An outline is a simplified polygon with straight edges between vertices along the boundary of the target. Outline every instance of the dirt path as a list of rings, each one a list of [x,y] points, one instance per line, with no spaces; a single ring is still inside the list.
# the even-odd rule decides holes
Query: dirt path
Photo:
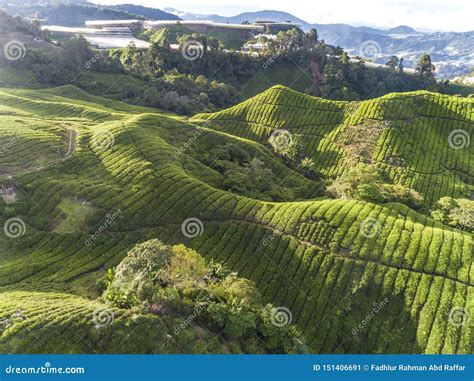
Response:
[[[76,148],[77,142],[77,130],[73,128],[69,130],[69,139],[68,150],[65,155],[63,159],[64,160],[68,159],[71,155],[72,156]]]
[[[2,175],[12,179],[15,175],[31,173],[39,171],[44,169],[59,162],[66,160],[72,156],[76,150],[78,133],[76,129],[72,128],[73,129],[68,129],[69,133],[68,149],[64,156],[58,159],[53,160],[44,164],[43,165],[28,169],[15,171],[15,173],[6,173]],[[0,177],[2,176],[0,173]]]

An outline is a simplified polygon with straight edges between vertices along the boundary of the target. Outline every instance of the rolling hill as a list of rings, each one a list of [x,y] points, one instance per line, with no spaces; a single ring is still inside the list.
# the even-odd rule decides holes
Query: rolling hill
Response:
[[[95,333],[90,311],[106,306],[95,298],[100,294],[95,283],[106,278],[106,270],[118,264],[136,243],[157,238],[168,244],[184,243],[208,259],[221,262],[243,277],[253,280],[266,301],[287,309],[314,353],[471,353],[472,328],[458,319],[473,311],[473,235],[444,225],[399,203],[381,204],[323,197],[318,191],[320,184],[287,167],[282,159],[274,155],[266,141],[274,129],[285,129],[303,138],[305,153],[313,158],[320,173],[328,178],[348,170],[347,149],[357,129],[373,139],[373,149],[365,159],[384,167],[395,182],[412,186],[432,202],[445,195],[468,197],[473,185],[473,146],[453,150],[448,143],[451,132],[461,130],[473,138],[473,100],[421,92],[391,95],[363,102],[336,102],[309,97],[278,86],[230,109],[188,120],[152,109],[139,108],[89,95],[72,86],[45,90],[0,89],[0,112],[1,184],[8,185],[11,195],[0,200],[0,222],[5,234],[0,234],[0,315],[3,319],[0,352],[134,352],[144,348],[136,343],[165,339],[152,316],[115,311],[122,329]],[[308,194],[297,201],[269,202],[225,191],[225,179],[202,158],[229,142],[262,161],[288,191],[307,190]],[[130,345],[115,345],[122,342],[125,327],[130,328]],[[190,234],[184,234],[188,219],[198,222]],[[56,346],[48,345],[47,337],[53,337]],[[140,330],[137,321],[148,321]]]
[[[451,149],[448,143],[451,130],[463,130],[470,141],[473,132],[472,120],[474,113],[472,99],[444,96],[427,92],[415,92],[399,94],[389,94],[378,99],[359,102],[335,102],[307,96],[282,86],[276,86],[259,95],[229,109],[214,114],[198,115],[193,120],[207,120],[206,125],[216,130],[251,140],[263,144],[276,129],[284,129],[302,138],[304,154],[315,161],[317,170],[327,176],[338,176],[349,166],[347,159],[358,135],[362,134],[370,146],[364,156],[358,157],[386,170],[393,181],[419,191],[430,204],[444,196],[461,197],[471,196],[474,189],[472,149]]]

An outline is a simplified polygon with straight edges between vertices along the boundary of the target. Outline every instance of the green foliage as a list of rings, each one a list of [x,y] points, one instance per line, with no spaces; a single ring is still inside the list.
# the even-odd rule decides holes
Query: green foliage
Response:
[[[443,197],[436,203],[436,209],[431,212],[432,217],[436,220],[445,224],[471,232],[474,230],[474,201],[466,199],[456,199],[449,197]]]
[[[171,248],[163,244],[159,240],[154,240],[138,245],[128,253],[127,257],[119,264],[113,273],[113,279],[109,281],[109,285],[104,295],[105,298],[119,307],[123,308],[130,307],[140,301],[150,301],[153,296],[153,283],[159,270],[163,268],[171,258],[172,254]],[[108,273],[109,278],[112,274]]]
[[[293,142],[299,142],[295,162],[285,159],[286,165],[300,171],[310,178],[299,164],[305,157],[314,161],[313,169],[318,178],[335,179],[359,165],[372,166],[374,170],[383,172],[385,177],[379,180],[375,194],[373,185],[360,190],[368,195],[363,199],[380,200],[379,193],[388,201],[404,200],[405,204],[418,208],[421,200],[411,189],[419,193],[427,205],[432,205],[443,196],[466,197],[472,188],[467,174],[472,172],[472,166],[469,161],[469,149],[454,150],[449,148],[449,133],[457,129],[465,130],[469,136],[472,132],[470,108],[472,101],[465,98],[445,96],[426,92],[387,95],[382,98],[360,102],[333,102],[300,94],[282,86],[276,86],[259,95],[228,110],[208,115],[197,115],[194,120],[205,120],[207,125],[219,131],[262,144],[273,150],[269,143],[274,130],[286,130],[291,134]],[[405,188],[380,187],[381,183],[399,185]],[[345,190],[340,188],[337,192],[344,197]],[[446,128],[446,119],[450,119],[450,127]],[[449,163],[448,167],[440,163]],[[346,176],[348,182],[353,181]],[[365,182],[370,184],[371,178]]]
[[[203,258],[196,252],[181,245],[170,247],[157,240],[151,240],[134,247],[117,267],[104,296],[117,307],[128,308],[145,304],[148,312],[161,315],[165,307],[166,313],[177,318],[187,312],[194,318],[188,320],[189,326],[199,322],[217,334],[223,336],[223,340],[229,340],[231,346],[233,340],[238,340],[237,345],[245,351],[257,345],[257,340],[262,340],[265,349],[275,353],[296,352],[303,348],[300,335],[294,327],[276,327],[270,336],[262,327],[268,326],[267,312],[272,306],[262,306],[261,296],[251,281],[238,278],[236,274],[223,270],[216,277],[216,263],[206,264]],[[266,346],[266,335],[271,337],[271,342]],[[159,305],[163,309],[156,309]]]
[[[379,203],[380,202],[399,202],[409,206],[415,209],[422,207],[423,199],[421,195],[414,190],[398,184],[389,184],[385,183],[388,179],[386,175],[378,168],[371,165],[360,164],[350,168],[335,180],[328,186],[327,191],[334,196],[345,199],[353,199],[362,200]]]
[[[210,153],[208,160],[209,165],[223,174],[224,178],[223,184],[226,189],[232,192],[254,198],[265,200],[274,200],[278,201],[288,198],[288,192],[279,184],[278,179],[271,169],[266,167],[264,162],[257,157],[251,158],[249,154],[242,148],[232,143],[228,143],[217,148]]]
[[[350,199],[364,199],[368,201],[383,201],[378,187],[376,186],[382,182],[383,175],[379,169],[373,166],[359,165],[358,166],[351,168],[335,180],[327,189],[329,193],[341,198]]]
[[[271,150],[267,140],[274,130],[285,129],[302,140],[301,158],[310,158],[319,174],[336,179],[356,163],[380,168],[390,180],[381,184],[400,185],[417,190],[431,206],[444,196],[468,199],[472,174],[472,149],[450,149],[448,135],[453,129],[463,129],[472,137],[472,100],[423,92],[396,94],[364,102],[334,102],[299,94],[279,86],[231,109],[186,120],[179,117],[90,95],[73,86],[41,90],[1,89],[0,148],[9,145],[0,167],[1,183],[14,183],[17,190],[16,202],[8,205],[0,198],[0,227],[12,216],[23,219],[27,231],[18,239],[0,235],[0,317],[14,322],[0,336],[0,350],[10,353],[285,353],[302,350],[295,337],[272,324],[275,310],[264,305],[288,307],[310,353],[471,353],[472,332],[467,325],[449,324],[450,310],[461,307],[471,313],[473,233],[444,225],[398,202],[387,204],[319,197],[317,193],[300,194],[298,202],[272,202],[241,196],[223,189],[224,174],[208,165],[210,151],[231,142],[262,162],[294,192],[300,187],[312,192],[319,184],[304,177]],[[122,286],[107,269],[117,266],[137,244],[156,238],[170,246],[184,242],[206,260],[187,253],[167,264],[151,282],[148,271],[137,270],[143,277],[131,277]],[[54,221],[61,216],[60,201],[72,197],[86,200],[95,208],[84,231],[54,233]],[[375,136],[374,145],[348,158],[347,148],[356,129]],[[114,325],[96,328],[92,318],[94,310],[106,308],[115,311]],[[182,222],[192,217],[201,219],[203,229],[193,239],[183,235]],[[65,159],[54,148],[68,149],[67,130],[75,127],[78,133],[74,154]],[[104,304],[96,287],[98,280],[116,286],[117,294]],[[111,132],[115,140],[111,148],[100,147],[96,133]],[[211,302],[222,305],[214,321],[205,314],[208,297]],[[374,319],[361,323],[386,296],[390,300]],[[122,216],[104,229],[108,214],[122,209]],[[140,269],[133,263],[148,263],[139,255],[124,268]],[[234,319],[234,312],[242,308],[246,318],[242,324]],[[84,243],[95,231],[101,232],[91,245]],[[355,337],[351,330],[360,323],[363,329]],[[21,309],[25,319],[17,322],[14,315]],[[252,296],[249,280],[262,297]],[[223,324],[229,334],[215,335]],[[240,281],[232,280],[232,273],[238,273]],[[254,320],[256,329],[247,328]]]

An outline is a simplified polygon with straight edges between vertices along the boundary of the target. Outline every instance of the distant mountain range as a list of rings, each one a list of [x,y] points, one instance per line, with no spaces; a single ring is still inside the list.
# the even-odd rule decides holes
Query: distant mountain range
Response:
[[[178,16],[159,9],[130,4],[121,4],[108,7],[120,11],[127,12],[133,14],[139,15],[148,19],[157,20],[171,20],[175,19],[176,20],[180,18]]]
[[[82,0],[69,0],[65,1],[43,0],[36,1],[30,0],[0,0],[0,9],[3,8],[10,14],[20,16],[27,19],[37,18],[41,20],[43,24],[77,27],[83,26],[86,20],[106,20],[129,19],[135,18],[146,19],[177,20],[177,16],[158,9],[128,4],[124,4],[112,6],[105,6],[93,4]]]

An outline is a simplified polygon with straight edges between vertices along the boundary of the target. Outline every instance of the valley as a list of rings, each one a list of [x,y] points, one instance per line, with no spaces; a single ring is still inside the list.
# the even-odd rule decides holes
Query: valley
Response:
[[[472,331],[464,324],[450,324],[452,311],[473,309],[472,231],[459,229],[433,219],[429,213],[441,197],[472,198],[473,178],[472,145],[454,149],[449,145],[451,131],[462,130],[472,139],[473,131],[473,100],[425,92],[394,94],[362,102],[330,101],[301,94],[279,85],[235,106],[215,113],[196,115],[190,119],[92,96],[72,86],[44,90],[0,89],[1,146],[10,141],[20,127],[23,133],[16,139],[1,166],[10,170],[28,165],[27,152],[54,157],[47,147],[61,140],[61,124],[68,122],[70,130],[77,131],[75,148],[69,156],[31,172],[2,175],[1,181],[14,183],[17,201],[2,208],[0,223],[6,230],[15,218],[23,222],[22,229],[0,237],[0,315],[9,322],[2,330],[0,346],[10,353],[180,353],[200,349],[166,344],[163,336],[150,343],[147,333],[167,331],[142,328],[165,323],[165,316],[110,306],[98,298],[101,293],[98,282],[107,278],[107,270],[116,267],[136,245],[156,238],[168,245],[183,243],[207,259],[222,263],[241,277],[252,280],[266,302],[283,308],[303,336],[309,353],[469,353]],[[422,196],[425,206],[415,210],[398,201],[380,202],[328,197],[323,179],[335,179],[357,163],[381,168],[388,176],[385,182],[412,188]],[[225,147],[258,160],[274,175],[275,186],[284,189],[283,193],[257,193],[251,198],[244,188],[230,188],[229,172],[218,172],[225,163],[209,161],[205,156],[220,157],[215,147]],[[268,140],[280,130],[288,131],[292,139],[301,140],[301,155],[312,160],[314,175],[305,174]],[[81,217],[81,224],[58,229],[55,221],[65,219],[65,206],[76,199],[90,210]],[[378,131],[372,145],[361,151],[350,149],[358,128],[368,131]],[[90,316],[94,311],[105,309],[115,319],[114,328],[94,329]],[[185,226],[188,220],[199,221],[192,229]],[[134,340],[123,338],[129,328]],[[232,353],[229,347],[212,350]]]
[[[401,377],[446,377],[437,371],[460,372],[472,353],[474,300],[474,140],[473,32],[465,30],[468,5],[374,3],[306,4],[304,17],[292,2],[284,10],[263,10],[263,6],[187,4],[160,4],[161,9],[113,1],[103,4],[81,0],[0,0],[0,352],[7,378],[17,370],[17,355],[49,356],[38,369],[54,370],[63,358],[94,379],[126,380],[125,366],[151,374],[149,379],[185,379],[183,372],[211,365],[215,375],[206,370],[204,379],[238,379],[237,363],[263,380],[273,374],[261,364],[276,356],[89,356],[101,364],[77,363],[85,355],[215,355],[280,355],[272,381],[282,380],[286,370],[308,377],[348,376],[351,369],[367,380],[398,377],[388,371],[407,372]],[[180,363],[167,378],[164,369],[174,365]],[[428,20],[438,31],[427,32]]]

